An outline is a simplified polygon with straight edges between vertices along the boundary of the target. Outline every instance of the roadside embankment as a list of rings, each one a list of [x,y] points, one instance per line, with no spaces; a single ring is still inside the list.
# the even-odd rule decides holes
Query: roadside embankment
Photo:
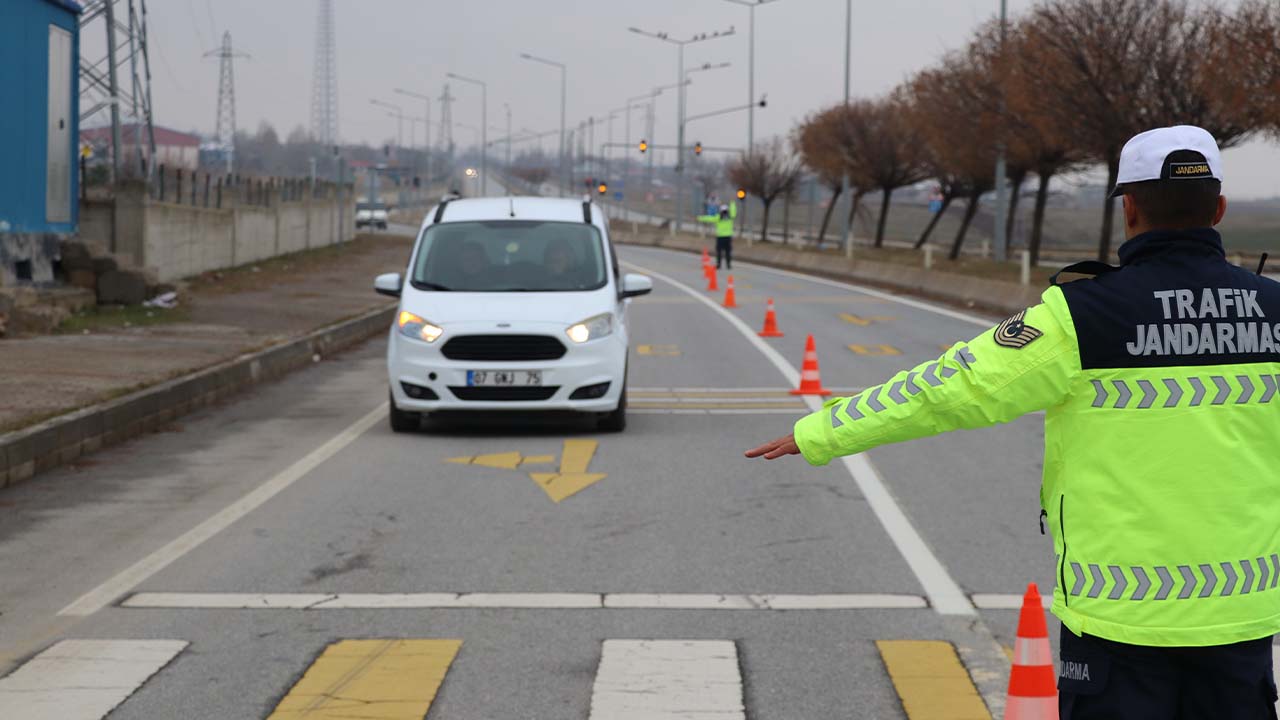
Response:
[[[0,358],[0,486],[27,480],[36,474],[162,426],[191,411],[325,357],[387,330],[392,320],[395,306],[373,292],[372,281],[378,273],[402,270],[408,261],[411,238],[380,235],[359,237],[355,242],[290,255],[193,278],[182,295],[184,304],[176,310],[155,309],[142,325],[134,314],[79,318],[74,331],[48,336],[5,340]]]

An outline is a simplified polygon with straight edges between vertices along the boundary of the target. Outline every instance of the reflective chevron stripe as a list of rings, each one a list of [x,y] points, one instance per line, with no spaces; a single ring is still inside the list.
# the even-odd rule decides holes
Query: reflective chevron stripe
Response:
[[[1158,584],[1150,600],[1161,601],[1173,597],[1178,600],[1236,596],[1276,589],[1280,579],[1280,552],[1245,560],[1173,565],[1146,566],[1069,562],[1073,582],[1068,592],[1069,596],[1113,600],[1146,600],[1153,585],[1153,577]]]
[[[1234,405],[1269,404],[1280,391],[1280,376],[1268,374],[1259,376],[1235,375],[1234,379],[1221,375],[1199,377],[1126,380],[1115,379],[1106,381],[1095,379],[1090,380],[1094,392],[1091,407],[1102,409],[1149,409],[1155,407],[1158,399],[1164,397],[1161,408],[1199,407],[1203,405],[1222,406],[1231,403],[1234,395]],[[1184,388],[1184,383],[1192,389],[1189,395]]]
[[[865,409],[871,413],[881,413],[890,407],[886,401],[895,405],[907,404],[913,396],[924,391],[918,379],[931,387],[940,387],[949,379],[961,372],[951,366],[943,366],[933,361],[920,370],[911,370],[904,380],[899,380],[890,384],[873,387],[843,403],[832,404],[830,412],[830,421],[833,429],[841,428],[848,422],[853,422],[866,417],[858,407],[860,400],[865,399]],[[965,369],[970,369],[977,361],[976,356],[965,347],[954,352],[953,359]]]

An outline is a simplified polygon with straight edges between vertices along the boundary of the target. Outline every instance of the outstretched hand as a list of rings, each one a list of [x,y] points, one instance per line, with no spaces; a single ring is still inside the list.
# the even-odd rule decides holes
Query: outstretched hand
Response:
[[[773,460],[788,455],[801,454],[796,442],[794,436],[790,434],[763,444],[755,448],[746,451],[745,456],[749,458],[763,457],[768,460]]]

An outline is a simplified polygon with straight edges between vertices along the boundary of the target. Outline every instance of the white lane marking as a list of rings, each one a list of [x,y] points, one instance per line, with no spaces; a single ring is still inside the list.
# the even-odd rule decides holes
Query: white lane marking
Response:
[[[744,261],[741,265],[756,270],[833,287],[849,290],[903,305],[964,321],[987,329],[1000,320],[987,319],[929,303],[858,285],[805,274],[798,272],[779,269]]]
[[[172,640],[127,641],[123,640],[63,640],[34,658],[0,681],[0,717],[18,720],[100,720],[131,696],[152,676],[166,665],[187,646],[188,642]]]
[[[804,610],[812,611],[877,609],[923,609],[929,607],[924,597],[907,594],[717,594],[677,593],[513,593],[506,593],[189,593],[138,593],[126,599],[121,607],[137,609],[272,609],[295,610],[380,609],[463,609],[486,608],[513,609],[624,609],[647,610],[741,610],[774,611]]]
[[[690,594],[618,594],[605,595],[604,607],[614,609],[679,609],[702,610],[843,610],[866,609],[919,609],[928,607],[923,597],[913,595],[869,594],[774,595],[762,594],[740,595]]]
[[[742,683],[736,645],[730,640],[607,640],[603,642],[601,659],[593,687],[589,720],[745,720]]]
[[[923,587],[932,607],[942,615],[971,615],[976,612],[969,600],[901,509],[865,454],[842,457],[843,463],[893,542]],[[698,299],[732,325],[773,364],[793,386],[799,383],[800,373],[772,347],[766,343],[740,319],[687,285],[667,276],[628,262],[623,264],[667,283]],[[822,400],[813,396],[803,396],[808,407],[813,411],[821,410]]]
[[[388,403],[384,403],[258,487],[174,540],[98,586],[57,613],[61,616],[87,616],[95,613],[220,532],[255,510],[350,444],[375,424],[385,418],[388,411]]]
[[[971,597],[973,603],[978,609],[989,610],[1020,610],[1023,603],[1023,596],[1018,594],[974,593]],[[1052,592],[1042,596],[1042,605],[1046,610],[1051,607],[1053,600]]]

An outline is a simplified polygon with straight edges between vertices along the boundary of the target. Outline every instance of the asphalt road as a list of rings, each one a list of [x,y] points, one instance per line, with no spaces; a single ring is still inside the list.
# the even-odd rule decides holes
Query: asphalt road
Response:
[[[458,720],[560,718],[927,718],[926,704],[907,714],[896,689],[941,697],[971,681],[943,671],[913,684],[910,670],[957,652],[997,715],[1017,613],[1005,608],[1034,580],[1047,595],[1053,586],[1053,548],[1038,526],[1041,417],[875,450],[851,462],[812,469],[798,457],[772,463],[744,460],[742,450],[783,433],[814,404],[786,394],[800,366],[806,334],[815,335],[824,383],[847,394],[976,335],[996,320],[772,270],[740,266],[734,271],[739,309],[721,309],[721,293],[705,293],[696,257],[660,250],[625,248],[626,269],[655,276],[655,293],[632,302],[631,418],[625,434],[602,435],[581,424],[428,425],[420,435],[393,435],[385,422],[384,341],[377,340],[147,437],[0,494],[0,677],[0,716],[19,707],[36,719],[32,697],[61,720],[109,718],[423,717]],[[756,339],[767,296],[775,298],[783,339]]]

